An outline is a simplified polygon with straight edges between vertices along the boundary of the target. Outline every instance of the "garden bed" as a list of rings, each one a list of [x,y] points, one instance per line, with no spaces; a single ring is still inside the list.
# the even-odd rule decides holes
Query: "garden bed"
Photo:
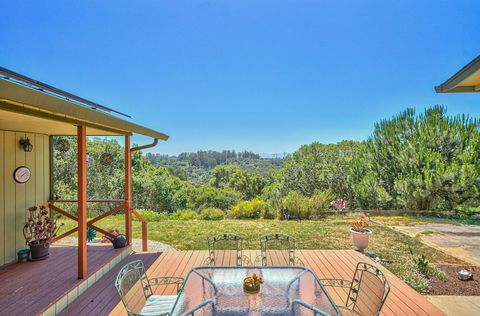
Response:
[[[444,272],[448,276],[448,281],[443,281],[434,276],[430,280],[430,284],[428,290],[428,295],[445,295],[468,296],[480,296],[480,268],[475,266],[448,265],[442,264],[437,266],[437,268]],[[473,280],[465,281],[459,280],[456,273],[464,267],[473,272]]]

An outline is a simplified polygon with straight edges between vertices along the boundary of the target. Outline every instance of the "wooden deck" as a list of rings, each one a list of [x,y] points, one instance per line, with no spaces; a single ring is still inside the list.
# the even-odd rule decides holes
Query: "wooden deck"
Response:
[[[35,315],[41,313],[67,293],[83,282],[77,278],[77,247],[71,246],[52,246],[50,250],[50,257],[45,260],[36,262],[14,263],[4,266],[0,268],[0,315]],[[88,247],[88,267],[90,276],[121,254],[124,250],[116,250],[110,245],[97,245]]]
[[[149,276],[185,276],[191,268],[202,265],[207,255],[207,251],[180,251],[161,254],[151,253],[135,254],[128,257],[120,264],[109,272],[98,282],[77,298],[74,304],[67,307],[60,315],[126,315],[122,304],[114,287],[114,281],[119,269],[126,263],[135,259],[142,259],[147,267]],[[321,278],[340,278],[351,279],[358,261],[372,261],[363,255],[351,250],[297,250],[297,256]],[[437,308],[423,296],[419,294],[387,270],[381,267],[387,276],[391,285],[391,291],[381,315],[446,315]],[[345,290],[336,288],[329,288],[329,292],[336,303],[344,302],[347,294]],[[235,265],[234,256],[225,256],[218,265]],[[174,294],[175,286],[168,286],[160,289],[156,294]],[[251,258],[255,258],[260,252],[255,250],[249,251],[244,251]]]

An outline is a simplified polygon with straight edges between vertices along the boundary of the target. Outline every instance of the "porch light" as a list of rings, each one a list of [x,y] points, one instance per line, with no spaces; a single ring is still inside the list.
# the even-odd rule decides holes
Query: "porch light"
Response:
[[[25,152],[31,152],[33,150],[33,146],[30,141],[29,138],[25,138],[27,139],[21,139],[20,142],[19,142]]]

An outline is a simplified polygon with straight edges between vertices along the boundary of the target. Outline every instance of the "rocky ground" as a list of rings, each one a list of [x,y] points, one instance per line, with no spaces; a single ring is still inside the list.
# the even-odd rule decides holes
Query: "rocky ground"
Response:
[[[176,249],[169,245],[156,241],[148,240],[148,252],[163,252],[176,251]],[[142,252],[142,240],[135,237],[132,241],[132,250],[136,252]],[[67,237],[62,239],[57,243],[60,244],[73,245],[77,245],[77,237]],[[100,238],[96,238],[96,239],[88,244],[94,245],[102,243]]]

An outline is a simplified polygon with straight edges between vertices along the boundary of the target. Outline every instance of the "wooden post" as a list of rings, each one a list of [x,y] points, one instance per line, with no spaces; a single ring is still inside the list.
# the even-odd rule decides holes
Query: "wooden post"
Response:
[[[142,249],[144,252],[148,251],[148,246],[147,227],[147,223],[146,221],[142,221]]]
[[[78,157],[77,156],[78,170],[78,278],[83,279],[87,274],[87,238],[86,234],[87,226],[87,165],[86,132],[86,126],[78,126],[77,129]]]
[[[126,204],[125,217],[126,233],[128,244],[131,245],[132,241],[132,228],[131,205],[131,163],[130,140],[130,135],[126,135],[125,138],[125,198]]]

